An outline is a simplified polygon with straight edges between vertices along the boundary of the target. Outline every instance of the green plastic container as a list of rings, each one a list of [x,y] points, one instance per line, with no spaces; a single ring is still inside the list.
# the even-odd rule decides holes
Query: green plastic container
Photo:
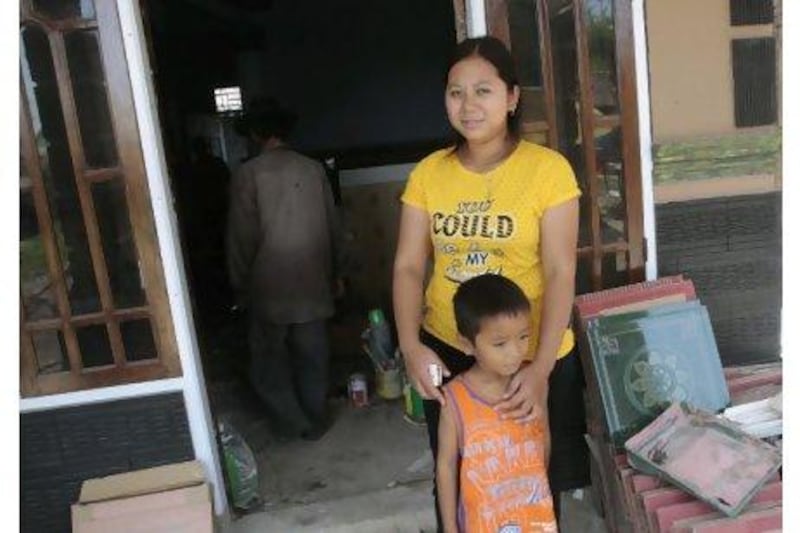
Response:
[[[385,317],[382,310],[380,308],[371,309],[368,313],[368,319],[371,324],[376,325],[385,322]]]
[[[405,383],[403,390],[405,405],[405,415],[412,422],[421,424],[425,422],[425,417],[422,398],[416,390],[409,383]]]

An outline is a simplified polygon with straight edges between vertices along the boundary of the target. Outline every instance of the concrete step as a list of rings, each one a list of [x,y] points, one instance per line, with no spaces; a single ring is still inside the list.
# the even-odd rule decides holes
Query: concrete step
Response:
[[[222,533],[318,533],[431,533],[436,530],[435,515],[433,509],[432,482],[427,481],[406,485],[402,485],[374,492],[301,506],[295,505],[248,515],[218,529]],[[561,494],[561,533],[608,533],[602,517],[598,515],[595,502],[597,497],[591,486]]]
[[[338,533],[373,533],[378,532],[395,533],[418,533],[424,531],[436,531],[436,521],[433,508],[432,481],[422,481],[340,499],[324,501],[302,506],[290,506],[247,515],[236,520],[221,528],[221,533],[308,533],[315,532]]]

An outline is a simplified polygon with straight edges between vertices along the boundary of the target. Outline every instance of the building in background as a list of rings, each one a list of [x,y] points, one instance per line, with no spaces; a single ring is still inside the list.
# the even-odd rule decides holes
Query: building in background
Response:
[[[780,353],[781,265],[781,176],[780,81],[781,17],[779,0],[646,0],[646,13],[652,132],[653,176],[659,274],[684,273],[694,281],[700,296],[709,309],[719,349],[726,363],[772,360]]]

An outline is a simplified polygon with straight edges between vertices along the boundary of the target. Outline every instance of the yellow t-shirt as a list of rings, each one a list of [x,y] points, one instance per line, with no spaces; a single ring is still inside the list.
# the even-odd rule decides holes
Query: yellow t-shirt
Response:
[[[465,169],[451,148],[437,151],[423,159],[412,171],[401,201],[424,210],[429,214],[434,258],[434,269],[425,293],[425,314],[423,326],[427,331],[454,347],[459,347],[452,301],[458,284],[475,276],[486,273],[501,274],[517,283],[532,302],[532,335],[528,357],[532,357],[537,345],[541,312],[540,300],[544,289],[540,247],[540,222],[546,210],[580,195],[574,174],[567,160],[557,152],[523,140],[503,163],[484,175]],[[559,357],[566,355],[574,345],[574,335],[569,327],[565,332],[558,353]]]

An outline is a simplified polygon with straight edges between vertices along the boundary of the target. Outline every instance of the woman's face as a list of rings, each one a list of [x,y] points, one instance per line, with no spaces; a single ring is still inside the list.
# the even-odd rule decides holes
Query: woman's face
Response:
[[[495,67],[481,56],[470,56],[456,63],[449,72],[445,100],[448,118],[452,126],[470,143],[482,143],[505,138],[508,130],[507,121],[509,111],[516,109],[519,97],[519,88],[515,86],[511,91],[499,76]]]

